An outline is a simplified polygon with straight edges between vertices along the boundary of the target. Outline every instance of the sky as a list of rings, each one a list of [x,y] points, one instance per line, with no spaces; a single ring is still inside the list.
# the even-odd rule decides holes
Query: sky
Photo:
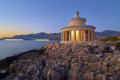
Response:
[[[96,31],[111,30],[120,31],[120,0],[0,0],[0,38],[5,37],[10,37],[16,35],[22,35],[27,34],[44,32],[49,33],[57,33],[61,31],[59,30],[63,27],[68,25],[68,20],[74,17],[74,14],[78,8],[80,17],[87,18],[86,25],[92,25],[96,27]]]

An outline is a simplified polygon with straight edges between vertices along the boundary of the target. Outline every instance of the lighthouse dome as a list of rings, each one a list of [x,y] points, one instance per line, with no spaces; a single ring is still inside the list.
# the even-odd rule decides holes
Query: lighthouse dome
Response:
[[[80,18],[79,16],[79,12],[80,11],[76,10],[76,14],[75,14],[74,18],[71,19],[67,22],[69,22],[69,26],[80,26],[85,25],[86,19],[84,18]]]

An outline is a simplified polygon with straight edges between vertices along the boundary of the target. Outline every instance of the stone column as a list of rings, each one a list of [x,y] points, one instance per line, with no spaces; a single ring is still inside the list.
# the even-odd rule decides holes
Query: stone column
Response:
[[[63,42],[64,40],[64,30],[63,33],[63,37],[62,35],[63,38]]]
[[[65,41],[67,41],[67,31],[65,31]]]
[[[61,32],[61,42],[63,38],[62,39],[63,32]]]
[[[91,41],[93,41],[93,31],[91,29]]]
[[[66,32],[65,38],[66,40],[64,41],[67,41],[67,30]]]
[[[74,30],[74,41],[76,41],[76,30]]]
[[[84,43],[86,41],[86,37],[85,33],[86,35],[86,30],[84,30],[84,41],[83,39]]]
[[[69,41],[71,41],[71,31],[69,31]]]
[[[94,30],[93,32],[93,42],[94,40]]]
[[[90,30],[88,30],[88,41],[90,41]]]
[[[64,42],[66,40],[65,35],[66,37],[66,34],[64,30]]]
[[[64,30],[63,32],[63,42],[64,40]]]
[[[64,32],[64,42],[65,40],[65,36],[66,34],[64,30]]]
[[[91,33],[92,33],[90,29],[90,41],[92,41],[92,37]]]
[[[81,41],[81,30],[79,30],[79,41]]]
[[[90,31],[90,42],[91,40],[91,29]]]
[[[62,36],[62,41],[64,41],[64,30]]]
[[[63,32],[63,42],[64,40],[64,30]]]

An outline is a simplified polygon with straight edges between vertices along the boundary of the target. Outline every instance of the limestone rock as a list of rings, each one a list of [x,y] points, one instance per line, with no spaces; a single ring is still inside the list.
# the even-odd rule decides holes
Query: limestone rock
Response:
[[[120,52],[117,47],[119,42],[114,42],[116,43],[111,42],[107,42],[105,43],[101,42],[79,43],[72,43],[66,44],[60,43],[56,42],[58,43],[49,43],[42,47],[42,49],[35,51],[26,52],[18,57],[18,59],[13,61],[10,65],[9,69],[10,75],[5,78],[1,80],[118,80],[120,79],[119,75],[120,77]]]

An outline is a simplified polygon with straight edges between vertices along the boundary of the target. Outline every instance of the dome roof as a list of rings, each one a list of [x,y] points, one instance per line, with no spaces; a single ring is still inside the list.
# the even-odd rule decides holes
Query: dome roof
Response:
[[[86,19],[84,18],[80,18],[79,16],[79,12],[80,11],[76,10],[76,14],[75,14],[74,18],[73,18],[68,21],[70,26],[76,26],[85,25]]]

